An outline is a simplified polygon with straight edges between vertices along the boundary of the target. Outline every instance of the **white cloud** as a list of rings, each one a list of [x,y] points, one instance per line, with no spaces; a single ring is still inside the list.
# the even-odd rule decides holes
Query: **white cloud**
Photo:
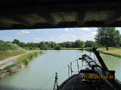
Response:
[[[29,39],[27,36],[26,39]]]
[[[69,36],[67,35],[61,34],[61,36]]]
[[[26,31],[22,31],[21,33],[17,33],[15,34],[22,35],[26,33],[27,33],[27,34],[31,32]]]
[[[90,29],[88,28],[81,28],[80,31],[84,30],[85,31],[90,31]]]
[[[68,29],[67,28],[63,29],[68,32]]]
[[[23,33],[17,33],[15,34],[22,35],[23,35]]]
[[[38,33],[39,31],[40,33],[40,29],[36,29]]]
[[[27,31],[26,31],[22,31],[22,33],[31,33]]]
[[[45,38],[39,38],[35,37],[31,39],[39,40],[43,40]]]
[[[78,38],[76,36],[71,34],[72,35],[66,35],[62,34],[56,39],[54,40],[57,42],[70,41],[74,41]]]
[[[6,37],[0,36],[0,38],[2,38],[9,39],[13,37],[9,37],[5,36]]]
[[[98,33],[96,32],[92,32],[93,35],[96,35]]]
[[[93,35],[97,33],[94,32],[88,35],[84,34],[85,33],[80,33],[81,35],[80,34],[79,38],[84,41],[89,40],[94,41],[94,39],[95,35]]]
[[[48,33],[46,30],[45,33]]]
[[[54,38],[50,38],[48,39],[54,41]]]

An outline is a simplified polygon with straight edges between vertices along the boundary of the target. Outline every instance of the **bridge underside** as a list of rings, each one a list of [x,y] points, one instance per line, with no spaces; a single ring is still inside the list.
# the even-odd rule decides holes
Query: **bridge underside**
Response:
[[[121,2],[101,1],[102,2],[97,1],[97,2],[86,0],[75,1],[73,0],[31,0],[2,0],[4,1],[0,3],[0,28],[1,30],[16,29],[30,29],[49,28],[53,28],[78,27],[121,27]]]

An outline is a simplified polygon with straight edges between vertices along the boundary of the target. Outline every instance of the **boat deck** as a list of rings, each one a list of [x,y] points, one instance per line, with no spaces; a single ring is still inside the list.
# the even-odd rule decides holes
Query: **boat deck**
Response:
[[[74,75],[68,79],[62,84],[58,87],[60,88],[56,90],[114,90],[112,89],[101,79],[84,79],[84,76],[87,76],[85,75],[90,76],[88,75],[93,76],[97,74],[95,73],[81,73],[83,72],[79,73],[75,75]],[[117,80],[113,79],[109,80],[109,81],[112,85],[116,86],[116,90],[121,90],[121,84],[119,84],[119,81],[117,84]]]

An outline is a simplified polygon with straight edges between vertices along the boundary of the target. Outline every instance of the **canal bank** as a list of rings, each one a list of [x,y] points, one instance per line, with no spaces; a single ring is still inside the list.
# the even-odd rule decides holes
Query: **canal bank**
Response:
[[[59,85],[65,80],[68,78],[68,65],[69,65],[71,61],[73,61],[77,59],[83,55],[86,54],[90,56],[91,54],[91,58],[95,59],[95,55],[94,54],[84,50],[42,50],[42,51],[44,54],[37,57],[32,60],[31,61],[31,62],[26,65],[23,69],[16,73],[8,77],[4,78],[0,80],[0,90],[23,90],[53,90],[52,87],[53,89],[55,78],[55,73],[58,72],[58,85]],[[119,79],[121,82],[121,66],[121,58],[116,57],[109,55],[104,54],[100,54],[105,63],[109,70],[115,70],[115,77]],[[78,71],[77,68],[77,62],[73,63],[73,71]],[[72,74],[74,74],[78,72],[73,72]],[[81,65],[82,65],[80,60],[79,63]],[[85,61],[84,64],[85,65],[86,65]],[[65,66],[67,68],[64,68]],[[52,79],[49,78],[53,77],[52,78]],[[63,67],[64,69],[62,70]],[[71,72],[70,74],[71,75]]]
[[[38,56],[42,54],[43,54],[43,52],[39,50],[40,51],[36,51],[30,52],[24,55],[18,57],[16,61],[18,63],[14,65],[14,68],[13,65],[8,66],[2,69],[0,69],[0,79],[4,78],[13,74],[19,71],[33,59]]]

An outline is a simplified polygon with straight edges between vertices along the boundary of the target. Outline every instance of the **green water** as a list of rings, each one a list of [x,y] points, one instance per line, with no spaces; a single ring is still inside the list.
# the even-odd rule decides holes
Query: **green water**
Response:
[[[81,57],[81,55],[85,54],[90,55],[90,52],[78,50],[43,50],[43,52],[44,54],[39,56],[34,59],[26,66],[20,71],[12,75],[0,80],[0,90],[53,90],[54,83],[55,77],[55,72],[56,72],[60,70],[62,71],[58,72],[58,84],[60,85],[64,80],[68,78],[68,69],[67,65],[72,61],[77,59],[77,58]],[[110,70],[116,70],[116,72],[115,76],[121,81],[121,58],[119,58],[112,56],[101,54],[102,57],[107,66]],[[73,70],[77,71],[76,61],[73,65]],[[92,52],[91,57],[94,58],[94,54]],[[80,62],[79,62],[80,64],[82,63]],[[62,69],[63,68],[65,69]]]

